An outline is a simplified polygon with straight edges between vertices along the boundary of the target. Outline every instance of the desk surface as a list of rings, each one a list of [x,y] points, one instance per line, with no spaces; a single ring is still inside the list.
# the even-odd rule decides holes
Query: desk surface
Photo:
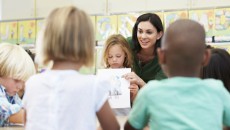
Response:
[[[124,125],[127,119],[127,117],[116,117],[120,125],[121,129],[122,130],[123,130]],[[1,128],[0,126],[0,130],[24,130],[24,127],[3,127]],[[99,125],[98,122],[97,125]]]

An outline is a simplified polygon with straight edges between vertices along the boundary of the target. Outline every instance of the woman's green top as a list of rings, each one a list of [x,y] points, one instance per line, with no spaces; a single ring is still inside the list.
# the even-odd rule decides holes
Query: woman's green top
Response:
[[[142,79],[147,83],[148,81],[156,79],[156,80],[165,79],[166,77],[161,68],[158,62],[158,58],[157,56],[153,59],[146,63],[144,64],[146,65],[141,65],[141,63],[137,56],[136,52],[132,49],[134,49],[134,46],[132,42],[132,37],[128,37],[130,38],[127,38],[128,43],[131,48],[133,56],[133,71]]]

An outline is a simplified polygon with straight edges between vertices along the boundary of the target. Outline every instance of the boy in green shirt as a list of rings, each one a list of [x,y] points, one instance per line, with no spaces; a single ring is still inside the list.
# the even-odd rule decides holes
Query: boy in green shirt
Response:
[[[170,25],[163,38],[161,49],[158,49],[159,62],[164,72],[169,78],[159,81],[151,81],[142,89],[140,91],[137,96],[125,126],[125,130],[143,129],[148,123],[151,130],[222,130],[223,124],[226,126],[230,126],[230,95],[224,87],[222,82],[218,80],[210,79],[203,80],[199,78],[201,68],[209,63],[210,55],[210,51],[206,49],[205,40],[205,29],[198,23],[191,20],[178,20]]]

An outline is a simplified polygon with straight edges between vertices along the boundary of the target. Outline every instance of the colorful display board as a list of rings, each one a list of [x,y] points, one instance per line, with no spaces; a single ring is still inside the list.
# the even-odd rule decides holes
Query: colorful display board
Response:
[[[96,19],[96,40],[101,41],[106,40],[110,35],[118,33],[117,32],[117,16],[115,15],[111,16],[97,16]]]
[[[1,40],[0,38],[1,42],[6,42],[16,44],[18,41],[17,42],[18,36],[17,32],[18,34],[17,28],[18,30],[17,26],[17,22],[15,21],[13,22],[2,22],[1,21],[0,26]]]
[[[44,25],[45,20],[43,19],[38,19],[40,20],[36,20],[36,34],[38,34],[40,32]]]
[[[96,16],[90,16],[90,18],[92,22],[94,30],[94,35],[96,31]]]
[[[211,46],[215,48],[219,48],[224,49],[227,51],[228,51],[229,55],[230,53],[230,44],[224,44],[218,43],[220,44],[216,43],[218,44],[212,44]]]
[[[28,20],[24,21],[19,21],[18,24],[18,42],[21,44],[34,44],[36,39],[36,20]]]
[[[163,25],[164,25],[164,13],[162,12],[153,12],[156,14],[160,17],[161,20]]]
[[[189,19],[191,19],[197,21],[204,26],[206,33],[206,37],[211,37],[215,34],[213,33],[214,29],[214,18],[215,20],[214,14],[214,10],[210,9],[212,10],[193,10],[189,11]]]
[[[221,9],[216,9],[214,10],[215,18],[215,25],[214,32],[215,36],[219,37],[226,36],[230,36],[230,8],[223,8]]]
[[[136,20],[140,14],[135,13],[135,14],[122,15],[118,15],[118,33],[124,36],[124,37],[128,37],[132,36],[132,30],[134,25],[136,21]]]
[[[168,24],[170,24],[178,19],[188,19],[188,12],[185,10],[181,10],[183,11],[179,11],[165,12],[164,15],[164,23],[165,27],[164,25],[165,29],[170,25]]]

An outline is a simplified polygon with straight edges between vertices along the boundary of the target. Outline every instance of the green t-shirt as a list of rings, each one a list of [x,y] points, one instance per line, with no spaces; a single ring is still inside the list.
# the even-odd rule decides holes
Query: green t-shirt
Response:
[[[148,83],[145,87],[141,89],[137,96],[135,100],[131,111],[129,115],[128,121],[134,128],[139,129],[143,128],[148,122],[151,130],[221,130],[223,124],[230,127],[230,95],[223,85],[222,81],[211,79],[206,79],[204,80],[197,78],[175,77],[173,78],[166,79],[159,81],[155,80]]]
[[[127,39],[127,40],[131,48],[133,56],[133,71],[141,78],[147,83],[148,81],[156,79],[158,80],[163,79],[167,78],[166,77],[163,72],[158,62],[158,58],[157,56],[153,59],[144,65],[141,65],[138,58],[137,59],[137,54],[133,51],[134,46],[132,42],[132,38],[130,37],[128,38]]]

